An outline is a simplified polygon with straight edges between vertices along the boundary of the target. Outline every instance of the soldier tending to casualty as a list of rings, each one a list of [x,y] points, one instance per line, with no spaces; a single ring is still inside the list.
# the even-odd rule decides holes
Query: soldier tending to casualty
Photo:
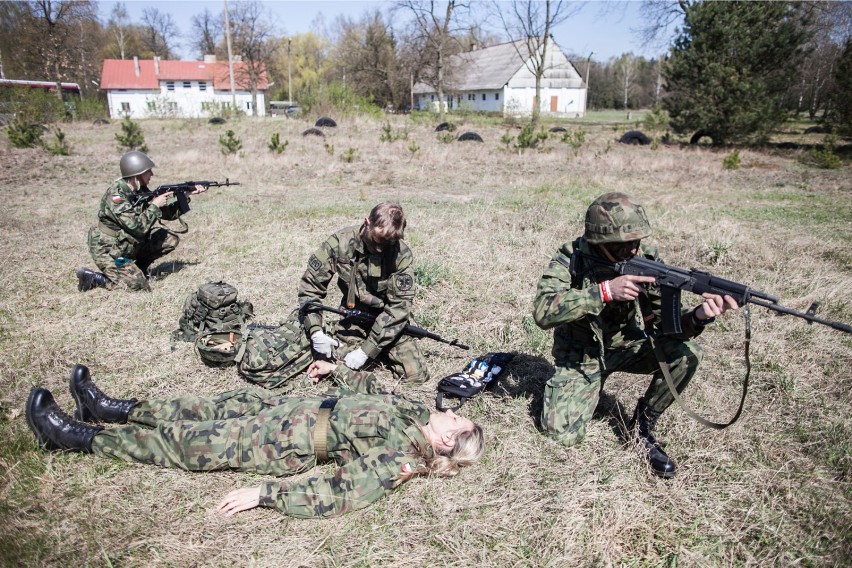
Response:
[[[539,282],[534,304],[534,318],[542,329],[554,329],[553,354],[557,368],[545,387],[541,424],[547,434],[567,446],[577,443],[585,436],[587,424],[593,414],[606,378],[613,372],[653,374],[651,383],[637,405],[629,427],[646,450],[651,469],[658,476],[668,478],[676,474],[676,463],[666,455],[652,433],[657,419],[672,403],[674,398],[666,383],[653,347],[647,336],[660,322],[661,297],[652,277],[616,274],[611,265],[640,254],[649,259],[659,260],[655,249],[639,244],[652,233],[643,207],[623,193],[608,193],[595,200],[587,210],[584,236],[561,246]],[[738,306],[732,297],[705,293],[701,305],[681,311],[682,334],[657,336],[656,345],[663,352],[678,393],[682,392],[696,372],[702,357],[701,347],[693,341],[714,318]]]
[[[148,190],[148,184],[153,176],[152,169],[157,165],[144,153],[135,149],[126,153],[120,159],[121,178],[114,181],[101,199],[98,215],[98,224],[89,230],[88,241],[90,252],[101,273],[85,268],[77,269],[78,289],[83,292],[100,286],[111,290],[122,284],[131,290],[148,290],[148,269],[155,260],[171,252],[177,247],[179,239],[175,232],[162,228],[152,229],[158,220],[175,220],[181,215],[177,203],[167,204],[172,197],[171,191],[147,200],[137,200],[137,193]],[[202,193],[208,188],[197,184],[191,194]]]
[[[481,427],[452,413],[430,412],[425,405],[388,394],[376,394],[374,375],[352,372],[344,366],[318,360],[307,369],[314,381],[331,374],[339,387],[333,391],[337,398],[279,396],[258,388],[240,389],[209,398],[188,396],[166,400],[120,400],[107,397],[93,384],[87,368],[78,364],[71,373],[70,390],[77,404],[76,421],[59,409],[49,390],[33,388],[26,405],[27,421],[40,443],[48,449],[88,452],[129,461],[195,471],[234,470],[281,476],[305,472],[321,462],[332,461],[339,467],[329,475],[318,475],[297,483],[266,481],[259,486],[232,491],[218,504],[218,511],[227,516],[259,506],[274,508],[293,517],[331,517],[368,506],[416,475],[452,476],[478,460],[485,444]],[[85,422],[126,424],[108,429]]]
[[[376,319],[371,325],[345,318],[335,323],[330,336],[324,333],[322,313],[310,312],[305,315],[303,325],[311,339],[313,350],[326,357],[344,357],[343,362],[351,369],[360,369],[369,361],[379,359],[387,363],[395,377],[405,377],[410,384],[421,384],[430,379],[418,343],[402,332],[409,320],[415,291],[411,251],[402,240],[406,223],[401,205],[391,202],[384,202],[375,206],[361,225],[343,229],[330,236],[310,258],[298,289],[299,303],[321,300],[326,296],[331,279],[337,274],[337,285],[342,294],[341,305],[375,315]]]

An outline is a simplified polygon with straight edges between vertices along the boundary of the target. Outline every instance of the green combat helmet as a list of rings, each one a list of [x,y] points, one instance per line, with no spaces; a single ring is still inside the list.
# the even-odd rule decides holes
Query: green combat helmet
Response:
[[[127,178],[139,175],[157,166],[145,153],[137,150],[132,150],[125,153],[120,160],[120,170],[122,178]]]
[[[597,198],[588,208],[585,219],[585,230],[584,237],[588,243],[595,245],[610,243],[621,243],[643,239],[651,235],[652,231],[646,214],[642,206],[623,193],[615,192],[605,194]]]

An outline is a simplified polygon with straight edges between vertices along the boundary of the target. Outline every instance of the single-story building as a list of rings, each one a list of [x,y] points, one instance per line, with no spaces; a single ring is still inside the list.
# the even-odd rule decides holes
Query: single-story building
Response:
[[[205,56],[204,61],[182,61],[162,60],[157,57],[151,60],[141,60],[135,57],[131,60],[109,59],[104,60],[100,88],[106,91],[110,116],[114,118],[177,117],[207,117],[219,115],[223,108],[230,108],[235,100],[237,109],[248,114],[253,114],[252,94],[245,75],[245,62],[234,62],[234,77],[235,89],[233,98],[231,93],[229,67],[228,62],[217,62],[215,56]],[[265,92],[269,84],[264,71],[257,86],[257,116],[265,115]]]
[[[535,101],[535,75],[530,69],[526,47],[522,40],[473,50],[449,58],[444,89],[444,108],[499,112],[508,115],[531,115]],[[587,92],[586,85],[578,71],[552,38],[548,38],[545,71],[541,80],[540,113],[561,116],[582,116],[586,113]],[[438,95],[434,86],[419,82],[414,87],[415,107],[422,110],[438,108]]]

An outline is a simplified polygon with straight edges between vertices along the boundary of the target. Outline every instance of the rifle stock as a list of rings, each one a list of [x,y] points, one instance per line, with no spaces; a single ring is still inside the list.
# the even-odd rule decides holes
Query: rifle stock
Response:
[[[340,309],[329,306],[313,301],[307,301],[300,308],[300,313],[303,317],[305,313],[313,311],[325,311],[337,314],[347,318],[367,323],[372,323],[377,317],[373,315],[356,309]],[[469,346],[460,342],[456,339],[448,340],[435,333],[411,324],[406,324],[403,333],[418,338],[426,338],[453,346],[461,349],[468,350]]]

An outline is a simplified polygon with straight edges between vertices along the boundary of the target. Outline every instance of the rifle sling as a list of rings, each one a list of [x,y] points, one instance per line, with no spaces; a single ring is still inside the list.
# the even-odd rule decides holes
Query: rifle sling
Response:
[[[109,237],[114,238],[118,237],[119,233],[116,229],[109,227],[102,222],[98,222],[98,230],[101,234]]]
[[[744,307],[745,329],[744,350],[746,365],[746,371],[743,383],[742,396],[737,411],[731,420],[724,424],[711,421],[700,416],[688,407],[677,391],[670,373],[669,366],[666,360],[665,354],[655,340],[652,334],[647,334],[657,359],[658,363],[667,385],[674,398],[685,412],[691,417],[706,427],[718,430],[722,430],[736,423],[741,415],[747,394],[751,367],[749,354],[750,338],[750,313],[748,303]]]
[[[322,401],[317,415],[312,434],[312,438],[317,464],[327,463],[329,460],[327,445],[328,434],[330,415],[338,399],[327,399]]]

